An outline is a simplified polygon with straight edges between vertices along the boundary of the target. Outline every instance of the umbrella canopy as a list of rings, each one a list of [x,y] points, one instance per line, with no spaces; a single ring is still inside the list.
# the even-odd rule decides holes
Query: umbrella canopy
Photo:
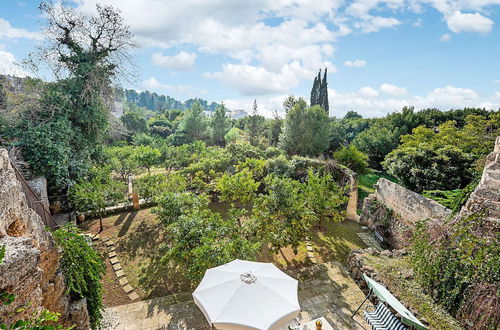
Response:
[[[195,302],[204,314],[209,323],[219,329],[276,329],[289,323],[297,315],[300,310],[297,293],[298,289],[298,281],[289,276],[270,263],[251,262],[237,259],[226,264],[207,270],[200,284],[192,294]]]
[[[369,288],[371,288],[380,300],[388,304],[398,312],[402,319],[402,322],[408,325],[415,326],[417,329],[424,330],[428,329],[395,297],[382,285],[372,279],[365,274],[362,274]]]

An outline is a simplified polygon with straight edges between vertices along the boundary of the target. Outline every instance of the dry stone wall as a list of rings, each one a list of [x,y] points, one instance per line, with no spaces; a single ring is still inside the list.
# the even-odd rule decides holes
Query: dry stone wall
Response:
[[[500,223],[500,137],[497,136],[494,151],[488,155],[480,182],[464,206],[461,211],[461,215],[476,213],[486,212],[486,218],[490,221],[492,225],[498,226]]]
[[[45,308],[52,312],[56,312],[61,314],[60,320],[67,325],[75,325],[77,329],[89,329],[89,320],[85,300],[74,300],[65,293],[66,287],[63,275],[59,268],[60,253],[57,248],[51,234],[46,231],[41,219],[33,210],[29,208],[24,194],[9,161],[7,151],[0,148],[0,245],[5,246],[5,256],[3,261],[0,265],[0,292],[5,291],[16,295],[13,304],[0,306],[0,323],[12,323],[18,320],[30,318],[36,313]]]

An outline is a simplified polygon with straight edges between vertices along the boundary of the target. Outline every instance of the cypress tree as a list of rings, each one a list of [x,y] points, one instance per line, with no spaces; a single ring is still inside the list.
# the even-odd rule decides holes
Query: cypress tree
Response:
[[[327,68],[325,68],[323,79],[321,83],[320,90],[319,104],[324,110],[325,108],[326,113],[329,114],[329,108],[328,93],[327,74]]]
[[[318,86],[319,84],[317,77],[315,75],[313,86],[311,90],[310,103],[310,104],[312,107],[315,103],[317,99],[317,94],[316,96]]]

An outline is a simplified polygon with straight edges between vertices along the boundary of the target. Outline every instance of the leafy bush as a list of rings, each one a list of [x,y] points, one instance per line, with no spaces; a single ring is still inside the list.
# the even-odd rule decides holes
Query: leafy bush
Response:
[[[364,174],[367,172],[368,162],[368,155],[359,150],[352,144],[347,147],[344,146],[333,154],[335,159],[341,164],[346,166],[353,171],[359,174]]]
[[[472,329],[496,329],[500,323],[500,315],[494,305],[500,303],[498,294],[500,287],[500,238],[495,231],[488,231],[488,222],[477,215],[473,215],[447,224],[425,221],[417,224],[411,247],[411,259],[417,280],[427,289],[436,301],[448,309],[453,315],[457,315],[465,323],[473,324]],[[472,313],[459,313],[464,309],[472,310]],[[489,286],[491,290],[480,290]]]
[[[217,189],[220,193],[220,200],[232,203],[238,201],[242,203],[246,203],[250,202],[255,198],[255,194],[261,182],[256,182],[253,178],[252,172],[247,169],[243,169],[243,170],[232,175],[226,173],[218,180],[217,185]]]
[[[424,143],[416,147],[401,147],[388,154],[383,164],[389,174],[395,177],[406,187],[417,192],[424,190],[450,190],[464,187],[470,182],[473,176],[471,172],[471,166],[473,162],[472,156],[464,153],[455,146],[448,145],[437,149],[429,144]]]
[[[62,249],[61,268],[65,277],[68,289],[68,293],[77,299],[85,298],[87,302],[87,308],[92,329],[98,329],[101,323],[103,306],[102,299],[103,288],[101,282],[102,277],[105,273],[105,265],[100,255],[88,243],[77,227],[72,225],[68,225],[57,230],[53,234],[57,245]]]
[[[172,192],[166,192],[157,200],[158,206],[154,209],[154,213],[158,215],[158,217],[163,224],[168,225],[178,220],[181,215],[191,210],[205,209],[208,208],[209,199],[207,195],[199,195],[189,192],[180,192],[176,193]]]
[[[294,173],[294,166],[292,162],[288,160],[286,156],[282,155],[277,157],[266,160],[266,173],[269,175],[273,175],[283,177],[291,177]]]
[[[165,192],[169,191],[172,192],[179,192],[184,191],[187,187],[187,182],[184,176],[179,174],[173,173],[171,174],[148,174],[141,177],[135,180],[134,185],[139,197],[151,200]]]

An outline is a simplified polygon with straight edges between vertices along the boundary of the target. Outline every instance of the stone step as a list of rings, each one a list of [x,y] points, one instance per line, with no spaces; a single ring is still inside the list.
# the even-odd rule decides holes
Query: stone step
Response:
[[[123,286],[129,283],[127,278],[125,277],[123,277],[119,279],[119,282],[121,286]]]
[[[115,272],[123,269],[122,268],[122,267],[120,263],[119,263],[112,265],[112,266],[115,271]]]
[[[119,278],[125,276],[125,274],[123,270],[122,269],[117,271],[116,270],[115,274],[117,278]]]
[[[139,297],[137,293],[133,292],[132,292],[128,294],[128,296],[132,301],[136,301],[135,300],[139,299]]]
[[[131,284],[126,284],[126,285],[122,287],[126,294],[127,292],[127,294],[133,291],[133,288],[129,285]]]
[[[113,265],[119,263],[119,261],[117,257],[112,257],[114,258],[110,258],[110,263]]]

